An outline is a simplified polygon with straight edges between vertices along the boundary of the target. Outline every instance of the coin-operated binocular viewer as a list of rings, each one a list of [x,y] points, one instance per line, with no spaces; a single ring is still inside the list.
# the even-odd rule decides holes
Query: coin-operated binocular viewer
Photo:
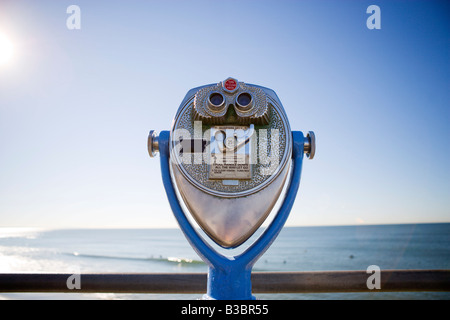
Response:
[[[187,93],[176,114],[170,131],[163,131],[158,135],[153,129],[148,136],[148,151],[152,158],[159,152],[163,182],[172,210],[185,236],[199,256],[209,265],[207,293],[203,298],[216,299],[253,299],[251,288],[251,270],[254,264],[276,238],[288,217],[299,187],[303,155],[313,159],[315,152],[315,136],[311,131],[305,136],[299,131],[292,132],[282,104],[273,90],[264,87],[243,83],[231,77],[219,83],[195,88]],[[215,245],[228,249],[237,248],[252,236],[270,214],[286,185],[284,197],[275,216],[261,235],[242,252],[234,256],[226,256],[216,250]],[[204,232],[205,236],[196,231],[194,220]],[[207,241],[207,236],[214,242]]]

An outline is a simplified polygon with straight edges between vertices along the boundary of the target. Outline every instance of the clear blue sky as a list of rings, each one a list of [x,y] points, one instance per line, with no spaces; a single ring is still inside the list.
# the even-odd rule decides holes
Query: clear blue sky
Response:
[[[220,81],[230,76],[274,89],[283,103],[294,130],[314,130],[317,136],[316,159],[304,163],[300,192],[287,225],[321,225],[450,222],[450,152],[449,41],[450,7],[447,1],[76,1],[2,0],[0,4],[0,32],[9,38],[15,49],[11,60],[0,67],[0,226],[63,227],[177,227],[161,183],[159,158],[150,159],[145,148],[149,129],[168,130],[181,100],[190,88]],[[381,8],[381,30],[368,30],[366,8],[373,3]],[[81,30],[68,30],[66,9],[73,3],[81,8]]]

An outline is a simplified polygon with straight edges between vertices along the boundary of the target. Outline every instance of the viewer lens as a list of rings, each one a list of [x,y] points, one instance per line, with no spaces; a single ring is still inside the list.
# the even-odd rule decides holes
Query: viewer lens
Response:
[[[218,107],[223,103],[224,99],[222,95],[218,93],[214,93],[210,95],[209,99],[212,105]]]
[[[245,92],[240,94],[239,94],[236,100],[236,104],[237,108],[241,111],[247,111],[251,109],[253,105],[253,100],[251,94]]]
[[[243,93],[239,95],[237,100],[239,104],[239,105],[243,106],[247,106],[251,101],[251,96],[247,93]]]

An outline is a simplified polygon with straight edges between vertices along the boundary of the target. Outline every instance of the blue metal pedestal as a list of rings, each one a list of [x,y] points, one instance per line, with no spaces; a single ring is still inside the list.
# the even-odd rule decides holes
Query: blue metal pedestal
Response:
[[[284,200],[278,212],[271,223],[260,237],[247,249],[237,256],[227,257],[217,252],[198,234],[190,223],[181,207],[174,188],[170,173],[170,150],[169,146],[170,136],[170,131],[162,131],[159,136],[159,145],[162,179],[171,208],[186,238],[197,253],[209,266],[207,289],[204,299],[229,300],[251,300],[256,298],[252,295],[251,271],[256,261],[260,258],[273,242],[283,227],[289,215],[299,188],[304,149],[304,137],[301,131],[293,131],[292,173]]]

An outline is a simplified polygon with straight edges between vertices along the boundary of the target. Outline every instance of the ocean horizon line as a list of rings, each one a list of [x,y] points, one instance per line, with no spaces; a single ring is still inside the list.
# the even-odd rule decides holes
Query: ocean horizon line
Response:
[[[15,226],[0,226],[0,230],[21,231],[41,231],[64,230],[154,230],[182,230],[176,226],[172,227],[162,226],[161,227],[155,226],[142,227],[142,226],[137,227],[127,226],[123,227],[111,226],[87,226],[85,227],[81,226],[69,227],[65,226],[57,227],[45,227]],[[325,227],[323,228],[336,227],[359,227],[382,226],[414,225],[429,225],[446,224],[450,224],[450,221],[446,222],[410,222],[388,223],[366,223],[347,224],[313,225],[285,225],[282,229],[291,228],[318,228]],[[264,226],[259,227],[264,230],[267,226],[262,225]]]

